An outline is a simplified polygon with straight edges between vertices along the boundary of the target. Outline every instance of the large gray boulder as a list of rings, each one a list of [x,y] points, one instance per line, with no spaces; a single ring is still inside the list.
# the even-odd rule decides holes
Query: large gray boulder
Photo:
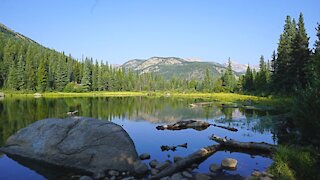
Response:
[[[46,119],[38,121],[20,130],[15,134],[8,138],[6,146],[1,148],[0,150],[10,156],[16,156],[54,165],[61,167],[82,170],[91,174],[95,177],[100,178],[104,176],[107,170],[128,171],[134,174],[134,164],[140,163],[133,141],[122,127],[111,122],[98,120],[97,119],[81,117],[72,117],[64,119]]]

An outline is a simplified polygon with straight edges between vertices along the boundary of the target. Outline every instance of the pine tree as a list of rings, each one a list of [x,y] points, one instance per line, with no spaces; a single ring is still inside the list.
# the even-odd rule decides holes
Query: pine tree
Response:
[[[255,85],[255,89],[261,92],[266,90],[267,86],[267,64],[266,64],[263,56],[260,57],[259,67],[259,71],[256,76]]]
[[[36,84],[36,73],[35,69],[37,68],[36,65],[36,61],[37,55],[36,51],[37,52],[36,48],[31,45],[28,48],[26,56],[26,69],[27,85],[27,89],[30,90],[35,90]]]
[[[284,28],[284,32],[280,35],[280,38],[277,51],[277,57],[275,61],[273,63],[273,75],[272,73],[273,85],[275,91],[280,92],[278,91],[287,92],[292,92],[293,90],[292,88],[293,80],[289,70],[292,65],[292,59],[291,55],[292,51],[292,42],[295,36],[296,32],[296,25],[295,20],[291,21],[291,17],[287,15],[285,22]]]
[[[301,12],[300,14],[298,23],[298,27],[292,43],[292,52],[291,56],[292,60],[291,67],[289,67],[289,69],[292,73],[290,75],[293,79],[293,88],[301,87],[304,88],[307,84],[311,78],[309,73],[308,66],[308,62],[310,58],[309,41],[308,43],[309,39],[307,36],[304,24],[303,14]]]
[[[65,87],[68,83],[69,82],[68,79],[67,68],[67,64],[64,58],[65,57],[60,57],[57,65],[56,78],[55,82],[56,88],[56,90],[61,91],[63,91]]]
[[[236,85],[236,80],[234,75],[233,72],[231,64],[231,62],[230,57],[228,61],[228,66],[224,74],[221,79],[223,81],[223,85],[225,86],[228,91],[233,92],[234,89]]]
[[[254,86],[253,75],[252,71],[249,65],[248,66],[246,72],[243,79],[243,89],[244,91],[248,91],[249,92],[254,90]]]
[[[317,32],[317,39],[314,45],[314,51],[312,59],[312,62],[313,66],[311,70],[313,75],[312,81],[319,81],[320,83],[320,25],[318,22],[318,27],[316,28]]]
[[[26,85],[25,67],[25,63],[21,54],[18,59],[18,61],[16,69],[16,77],[15,77],[17,82],[17,86],[16,90],[21,90],[25,89]]]
[[[96,62],[92,69],[92,89],[93,91],[97,91],[98,89],[98,79],[99,65],[97,61]]]
[[[204,92],[211,92],[213,88],[212,85],[213,87],[213,79],[210,72],[208,68],[207,67],[205,74],[203,82],[203,88]]]
[[[81,82],[82,85],[86,91],[90,91],[91,89],[92,84],[91,67],[91,62],[90,60],[86,58],[85,62],[83,64],[83,74]]]
[[[48,70],[47,63],[44,59],[43,61],[41,61],[37,71],[37,91],[44,92],[46,90],[48,81]]]
[[[16,76],[17,78],[17,72],[16,65],[14,61],[12,61],[12,63],[9,69],[8,77],[6,83],[6,88],[12,90],[17,90],[18,88],[18,82]]]
[[[101,91],[106,90],[104,84],[105,86],[105,79],[106,79],[104,74],[107,72],[105,72],[106,68],[105,70],[105,66],[102,60],[100,63],[100,66],[98,70],[98,81],[97,85],[98,87],[98,91]]]

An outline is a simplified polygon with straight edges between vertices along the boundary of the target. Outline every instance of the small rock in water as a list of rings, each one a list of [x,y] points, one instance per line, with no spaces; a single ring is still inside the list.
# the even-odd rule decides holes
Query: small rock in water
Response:
[[[191,168],[194,169],[198,168],[198,164],[193,164],[192,163]]]
[[[187,171],[183,171],[182,174],[183,176],[188,178],[192,178],[192,174]]]
[[[251,175],[257,177],[261,176],[261,173],[258,171],[253,171]]]
[[[222,160],[221,165],[222,167],[231,169],[235,169],[237,165],[237,160],[232,158],[226,158]]]
[[[212,166],[211,164],[209,168],[211,172],[218,172],[216,171],[220,170],[221,167],[220,166],[216,164],[212,164]]]
[[[141,154],[139,157],[142,161],[143,160],[150,159],[150,154],[146,153]]]
[[[93,180],[91,177],[87,176],[82,176],[78,179],[81,180]]]
[[[134,177],[130,177],[132,176],[128,177],[122,178],[122,180],[134,180]]]
[[[160,179],[161,180],[170,180],[170,177],[167,176]]]
[[[151,168],[155,168],[159,163],[157,160],[153,160],[149,162],[149,164]]]
[[[159,163],[155,168],[161,171],[166,168],[170,166],[172,164],[170,162],[166,161],[165,162]]]
[[[147,165],[145,163],[139,162],[135,162],[133,166],[134,166],[134,172],[139,175],[143,175],[147,173],[148,169]]]
[[[206,174],[203,174],[199,173],[195,175],[195,180],[211,180],[212,178],[212,177]]]
[[[176,173],[171,176],[171,180],[180,180],[182,177],[180,173]]]
[[[174,162],[175,163],[184,158],[181,157],[179,156],[174,156],[173,160]]]
[[[160,171],[158,169],[152,168],[151,171],[151,175],[155,175],[159,173]]]
[[[109,179],[112,180],[116,180],[116,178],[117,177],[113,176]]]
[[[263,172],[261,173],[263,177],[264,176],[273,178],[274,176],[272,174],[265,171],[261,171]]]
[[[108,174],[111,176],[119,176],[119,172],[114,170],[109,170]]]

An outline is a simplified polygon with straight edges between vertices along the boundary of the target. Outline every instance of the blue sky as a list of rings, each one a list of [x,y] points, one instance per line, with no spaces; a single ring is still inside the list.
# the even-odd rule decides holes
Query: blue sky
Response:
[[[243,63],[257,64],[261,54],[270,59],[272,51],[276,49],[280,33],[282,32],[286,15],[297,18],[300,12],[303,12],[307,31],[310,38],[310,47],[314,44],[316,23],[320,21],[320,0],[267,0],[263,1],[257,0],[161,0],[59,0],[52,1],[36,0],[0,0],[0,22],[14,30],[27,36],[47,47],[62,51],[77,58],[88,56],[114,64],[119,64],[134,58],[148,58],[152,56],[173,56],[185,58],[191,57],[203,59],[205,61],[214,61],[223,63],[227,61],[228,57],[238,62]]]

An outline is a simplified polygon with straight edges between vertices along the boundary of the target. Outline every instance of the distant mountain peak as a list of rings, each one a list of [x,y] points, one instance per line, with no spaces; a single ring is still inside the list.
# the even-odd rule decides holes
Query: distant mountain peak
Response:
[[[199,58],[192,57],[190,58],[186,58],[183,60],[190,62],[203,62],[203,60]]]

